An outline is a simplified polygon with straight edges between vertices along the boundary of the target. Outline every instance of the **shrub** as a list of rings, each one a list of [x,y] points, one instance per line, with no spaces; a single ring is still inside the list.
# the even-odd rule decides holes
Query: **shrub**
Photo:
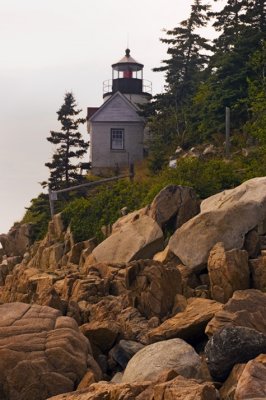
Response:
[[[146,185],[138,183],[131,183],[127,181],[120,181],[114,184],[100,187],[93,195],[90,194],[88,198],[76,199],[70,202],[63,211],[63,218],[66,224],[70,224],[73,235],[76,242],[82,241],[95,236],[100,241],[103,237],[101,230],[101,226],[112,224],[119,218],[121,208],[126,206],[130,212],[141,207],[147,191]]]

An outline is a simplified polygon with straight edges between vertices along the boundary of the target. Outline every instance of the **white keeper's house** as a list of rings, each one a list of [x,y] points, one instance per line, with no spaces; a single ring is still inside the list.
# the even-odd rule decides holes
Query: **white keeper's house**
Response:
[[[143,117],[138,114],[139,109],[138,105],[148,102],[151,97],[151,82],[143,80],[143,64],[141,64],[131,57],[129,48],[124,57],[119,61],[112,65],[112,79],[103,82],[103,104],[98,108],[92,107],[88,107],[87,111],[88,131],[90,135],[90,145],[92,170],[96,173],[100,172],[108,168],[116,169],[120,167],[124,167],[132,163],[142,160],[144,156],[144,137],[145,121]]]

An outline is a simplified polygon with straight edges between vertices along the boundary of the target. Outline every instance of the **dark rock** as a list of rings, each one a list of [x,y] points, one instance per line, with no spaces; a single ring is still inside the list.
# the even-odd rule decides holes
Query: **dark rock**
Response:
[[[250,258],[255,258],[259,255],[260,251],[260,242],[258,232],[254,229],[247,233],[245,237],[244,248],[248,253]]]
[[[210,339],[205,348],[206,359],[211,375],[218,380],[224,380],[228,375],[235,364],[244,363],[254,358],[260,354],[266,352],[266,335],[259,332],[254,329],[243,327],[226,326],[226,327],[215,333],[211,339]]]
[[[96,346],[103,352],[109,351],[112,347],[116,339],[119,332],[119,325],[112,321],[104,320],[106,321],[92,321],[88,323],[84,324],[80,327],[80,331],[90,340],[91,344]]]
[[[113,347],[109,353],[110,357],[118,364],[124,369],[126,368],[128,362],[133,356],[136,353],[144,347],[144,345],[138,342],[125,340],[120,340],[120,342],[114,347]]]
[[[175,227],[176,229],[183,225],[187,221],[194,216],[199,213],[199,202],[196,193],[193,189],[189,187],[185,187],[174,185],[168,185],[160,191],[154,199],[147,214],[150,216],[162,227],[173,218],[175,218]]]
[[[262,256],[255,259],[250,260],[249,264],[251,273],[252,287],[259,290],[263,292],[266,292],[266,256],[262,254]]]

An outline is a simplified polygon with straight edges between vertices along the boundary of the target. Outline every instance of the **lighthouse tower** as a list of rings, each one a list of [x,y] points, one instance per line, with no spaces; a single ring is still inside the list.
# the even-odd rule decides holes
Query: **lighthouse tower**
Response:
[[[126,49],[124,57],[116,63],[112,65],[112,80],[104,81],[103,86],[103,97],[104,101],[110,98],[114,93],[119,92],[126,96],[130,101],[136,104],[141,104],[145,103],[150,100],[151,96],[151,82],[143,79],[143,71],[144,65],[136,61],[130,54],[130,50]]]
[[[139,105],[146,103],[151,99],[151,82],[143,80],[143,65],[135,60],[130,54],[130,50],[126,49],[125,56],[116,63],[112,65],[112,79],[103,82],[103,104],[99,108],[89,107],[87,116],[88,124],[88,130],[90,137],[91,162],[94,173],[102,172],[106,169],[117,169],[117,167],[124,167],[131,163],[142,160],[144,156],[144,137],[145,121],[143,117],[139,115]]]

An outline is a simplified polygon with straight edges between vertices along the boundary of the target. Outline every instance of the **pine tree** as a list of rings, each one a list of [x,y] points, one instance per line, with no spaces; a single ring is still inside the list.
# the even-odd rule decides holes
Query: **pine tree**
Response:
[[[265,39],[266,24],[266,5],[265,0],[246,0],[246,13],[243,19],[243,21],[251,27],[253,31],[256,30],[260,32],[260,36],[264,39]]]
[[[79,181],[80,176],[77,172],[77,166],[73,161],[81,157],[86,153],[89,143],[84,141],[81,134],[78,130],[79,125],[85,123],[86,119],[82,118],[76,118],[82,110],[78,109],[76,102],[72,93],[69,92],[65,94],[64,103],[57,112],[58,116],[58,120],[61,124],[61,131],[51,131],[47,140],[55,145],[56,145],[56,151],[52,157],[52,161],[45,164],[50,170],[50,176],[47,182],[43,182],[41,186],[45,186],[49,185],[50,189],[55,190]]]
[[[214,41],[215,52],[210,61],[209,68],[209,77],[200,87],[194,101],[193,109],[196,115],[194,129],[198,129],[201,135],[206,138],[213,134],[224,132],[224,119],[225,107],[231,107],[231,128],[240,131],[249,119],[249,106],[246,100],[248,96],[248,81],[252,78],[253,72],[249,61],[253,55],[258,49],[264,36],[265,28],[265,11],[264,0],[229,0],[220,12],[208,14],[216,18],[213,25],[220,34],[218,38]]]
[[[160,40],[169,45],[167,53],[171,58],[163,60],[163,66],[154,69],[154,71],[165,72],[166,84],[166,92],[155,97],[151,107],[149,104],[148,114],[150,111],[149,126],[151,131],[149,145],[152,163],[152,169],[155,170],[162,166],[164,161],[168,158],[166,156],[172,146],[181,145],[189,141],[190,127],[189,117],[190,112],[189,107],[190,101],[194,94],[200,81],[202,72],[208,63],[209,57],[208,53],[211,49],[211,46],[206,39],[199,35],[196,30],[207,25],[209,5],[203,5],[201,0],[194,0],[189,18],[181,22],[179,26],[171,30],[165,30],[167,37]]]
[[[215,52],[218,58],[223,54],[229,51],[233,48],[239,37],[244,26],[243,17],[245,13],[245,8],[247,4],[247,0],[228,0],[226,4],[223,9],[219,12],[210,12],[208,16],[216,18],[215,19],[213,26],[217,31],[221,33],[218,38],[214,40],[216,52]],[[216,57],[213,57],[215,61]]]
[[[182,21],[179,26],[171,30],[166,31],[167,38],[160,39],[163,43],[167,43],[169,46],[167,53],[171,55],[170,59],[163,60],[164,66],[154,69],[154,71],[166,71],[167,92],[173,95],[178,104],[185,103],[185,101],[193,92],[195,88],[195,78],[197,73],[204,69],[208,61],[209,57],[206,52],[212,49],[207,40],[194,31],[199,28],[206,26],[208,19],[207,13],[209,9],[209,5],[203,5],[201,0],[195,0],[191,8],[190,17],[186,20]]]
[[[264,146],[264,152],[266,149],[266,40],[262,45],[260,50],[256,51],[250,61],[250,65],[252,69],[253,73],[252,77],[248,82],[248,96],[247,100],[249,107],[250,116],[249,120],[246,125],[245,128],[249,134],[257,139],[259,144]]]

